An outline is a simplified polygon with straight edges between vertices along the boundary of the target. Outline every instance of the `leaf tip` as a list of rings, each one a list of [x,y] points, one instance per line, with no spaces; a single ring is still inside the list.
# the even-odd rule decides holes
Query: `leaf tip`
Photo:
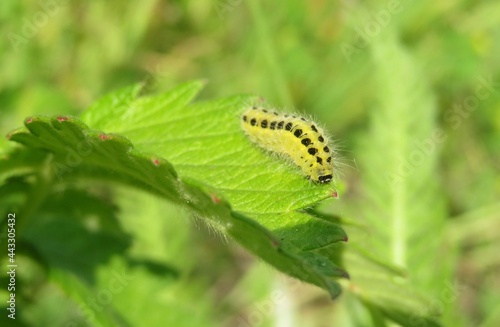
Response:
[[[10,141],[11,140],[15,141],[16,135],[21,134],[26,132],[27,131],[23,128],[18,128],[9,132],[5,135],[6,139]]]

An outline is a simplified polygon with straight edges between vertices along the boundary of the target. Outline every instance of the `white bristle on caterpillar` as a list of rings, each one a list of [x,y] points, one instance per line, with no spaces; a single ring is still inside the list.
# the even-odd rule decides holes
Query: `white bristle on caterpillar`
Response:
[[[245,110],[241,116],[241,126],[252,142],[269,151],[275,152],[288,158],[301,168],[304,174],[310,179],[316,183],[326,184],[332,181],[335,169],[334,164],[335,163],[334,156],[335,152],[328,139],[321,128],[315,123],[305,118],[290,114],[285,114],[259,107],[254,106]]]

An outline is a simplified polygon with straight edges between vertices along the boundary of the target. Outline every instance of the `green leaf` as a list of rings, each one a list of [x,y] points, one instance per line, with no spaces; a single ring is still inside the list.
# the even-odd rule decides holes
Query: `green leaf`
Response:
[[[157,276],[139,266],[130,266],[121,258],[114,258],[110,263],[98,269],[96,286],[91,287],[73,276],[56,269],[50,275],[52,281],[60,286],[65,293],[77,306],[76,314],[72,317],[73,323],[86,323],[92,326],[136,326],[144,324],[151,326],[215,326],[215,320],[211,305],[211,294],[191,289],[194,285],[187,285],[187,281],[178,281],[166,276]],[[182,292],[178,291],[181,283]],[[197,310],[193,310],[194,302]]]
[[[92,288],[80,279],[73,275],[69,274],[65,271],[58,268],[52,268],[49,276],[50,280],[60,288],[64,293],[66,299],[70,298],[76,307],[72,310],[67,310],[70,314],[66,317],[67,323],[72,324],[82,325],[86,324],[107,327],[115,326],[119,324],[121,316],[116,311],[114,307],[109,305],[109,303],[97,298],[99,294],[107,301],[114,298],[115,292],[111,292],[110,278],[107,284],[103,283],[99,289]],[[121,273],[114,270],[114,275]],[[121,287],[121,285],[115,281],[113,282]]]
[[[446,312],[453,306],[452,301],[443,302],[439,297],[446,289],[454,256],[444,255],[438,235],[443,231],[445,217],[443,197],[437,182],[437,156],[441,140],[436,137],[439,131],[435,123],[436,105],[426,81],[419,71],[418,65],[401,45],[395,32],[389,26],[373,43],[371,47],[374,67],[374,78],[377,86],[375,103],[371,109],[370,127],[358,149],[360,166],[365,196],[362,200],[362,209],[365,228],[353,230],[349,229],[351,244],[347,245],[343,259],[352,279],[349,287],[371,308],[381,313],[386,317],[404,326],[421,325],[438,326],[437,316]]]
[[[376,67],[375,76],[378,87],[378,105],[372,112],[369,144],[364,144],[362,162],[369,205],[364,215],[369,223],[375,237],[370,239],[370,245],[381,255],[387,258],[394,264],[409,270],[410,279],[427,292],[434,293],[436,289],[436,273],[447,277],[447,261],[443,261],[439,251],[441,244],[439,238],[428,237],[430,231],[437,235],[443,230],[445,219],[444,200],[437,182],[437,163],[439,148],[443,139],[436,136],[444,133],[436,124],[436,103],[425,78],[419,71],[418,64],[405,50],[399,42],[394,32],[389,29],[373,47],[373,56]],[[429,266],[435,266],[436,270],[429,270]]]
[[[97,266],[106,262],[114,254],[123,253],[130,243],[129,239],[121,230],[112,208],[97,198],[79,190],[65,188],[64,192],[52,193],[42,205],[37,216],[23,231],[22,236],[23,240],[30,242],[45,259],[50,267],[70,271],[84,280],[90,282],[94,280],[93,272]]]
[[[240,127],[239,118],[242,109],[252,100],[250,97],[238,96],[216,101],[190,104],[203,85],[200,81],[185,84],[161,96],[140,98],[136,100],[131,100],[138,92],[138,88],[130,88],[116,94],[108,96],[83,114],[82,118],[90,127],[123,135],[130,139],[136,148],[161,156],[174,165],[179,175],[197,179],[220,190],[235,209],[245,212],[264,213],[275,213],[286,212],[307,207],[331,196],[335,190],[334,185],[316,185],[304,179],[300,170],[295,167],[287,165],[250,144]],[[110,120],[112,116],[120,119]],[[108,106],[111,110],[102,110]]]
[[[336,278],[345,277],[346,273],[327,257],[311,251],[347,239],[345,232],[336,224],[319,219],[301,211],[331,196],[335,193],[335,185],[316,185],[305,179],[299,169],[254,147],[245,136],[239,126],[239,113],[252,98],[241,96],[207,102],[190,103],[202,86],[202,82],[192,82],[180,86],[162,95],[136,98],[140,87],[126,88],[105,97],[81,115],[86,124],[73,117],[31,117],[26,120],[26,128],[10,133],[11,140],[52,152],[54,156],[51,165],[53,178],[62,181],[70,181],[76,178],[94,178],[117,181],[142,188],[188,208],[197,216],[202,217],[223,234],[230,236],[273,266],[291,275],[324,288],[333,296],[338,296],[340,288]]]

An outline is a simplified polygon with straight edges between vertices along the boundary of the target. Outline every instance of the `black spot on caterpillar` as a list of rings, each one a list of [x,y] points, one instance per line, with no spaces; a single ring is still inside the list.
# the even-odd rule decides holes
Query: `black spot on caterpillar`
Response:
[[[298,117],[288,114],[277,113],[273,111],[269,112],[263,108],[251,107],[242,114],[241,126],[252,142],[267,150],[284,155],[292,160],[296,165],[300,167],[304,174],[314,182],[323,184],[331,182],[333,178],[334,168],[334,162],[330,148],[328,147],[329,141],[322,130],[314,123],[302,117]],[[315,146],[313,140],[318,140],[321,146]]]

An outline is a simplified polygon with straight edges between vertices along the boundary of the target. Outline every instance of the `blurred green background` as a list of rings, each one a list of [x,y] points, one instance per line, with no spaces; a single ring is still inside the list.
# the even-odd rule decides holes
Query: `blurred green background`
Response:
[[[434,182],[439,184],[436,203],[443,204],[447,230],[429,237],[460,242],[449,278],[463,286],[453,306],[454,313],[445,316],[444,326],[497,326],[500,321],[500,261],[499,257],[500,205],[500,5],[499,1],[290,1],[277,3],[254,0],[180,1],[22,1],[8,0],[0,2],[0,131],[2,135],[22,125],[24,118],[31,115],[79,114],[96,99],[109,91],[139,82],[145,82],[148,92],[159,92],[191,79],[206,79],[208,84],[199,98],[208,100],[240,93],[257,94],[278,107],[304,112],[321,121],[339,142],[343,159],[342,179],[346,188],[340,201],[326,205],[328,211],[355,219],[362,219],[359,207],[384,190],[369,187],[371,174],[363,174],[371,162],[362,158],[371,151],[382,158],[391,147],[371,138],[379,129],[373,127],[379,116],[377,103],[384,103],[381,83],[405,83],[374,78],[381,65],[391,65],[390,58],[384,58],[386,33],[391,34],[423,80],[428,96],[415,101],[430,104],[430,121],[447,136],[431,153],[436,160]],[[333,303],[322,289],[299,283],[274,271],[229,240],[225,240],[179,208],[136,190],[84,183],[93,195],[69,194],[44,204],[45,213],[62,219],[72,208],[71,200],[85,201],[84,197],[109,198],[109,206],[81,212],[82,225],[33,226],[25,231],[33,234],[42,253],[57,253],[49,271],[30,258],[29,251],[18,254],[24,268],[18,272],[20,306],[16,323],[1,317],[2,326],[72,326],[115,325],[118,320],[125,326],[369,326],[366,309],[348,291]],[[96,240],[92,248],[66,240],[89,232]],[[5,156],[16,145],[5,138],[0,139],[0,156]],[[92,309],[81,307],[73,298],[89,303],[101,296]],[[140,261],[135,265],[122,259],[124,252]],[[8,299],[3,285],[0,300]],[[455,112],[456,106],[473,109]]]

